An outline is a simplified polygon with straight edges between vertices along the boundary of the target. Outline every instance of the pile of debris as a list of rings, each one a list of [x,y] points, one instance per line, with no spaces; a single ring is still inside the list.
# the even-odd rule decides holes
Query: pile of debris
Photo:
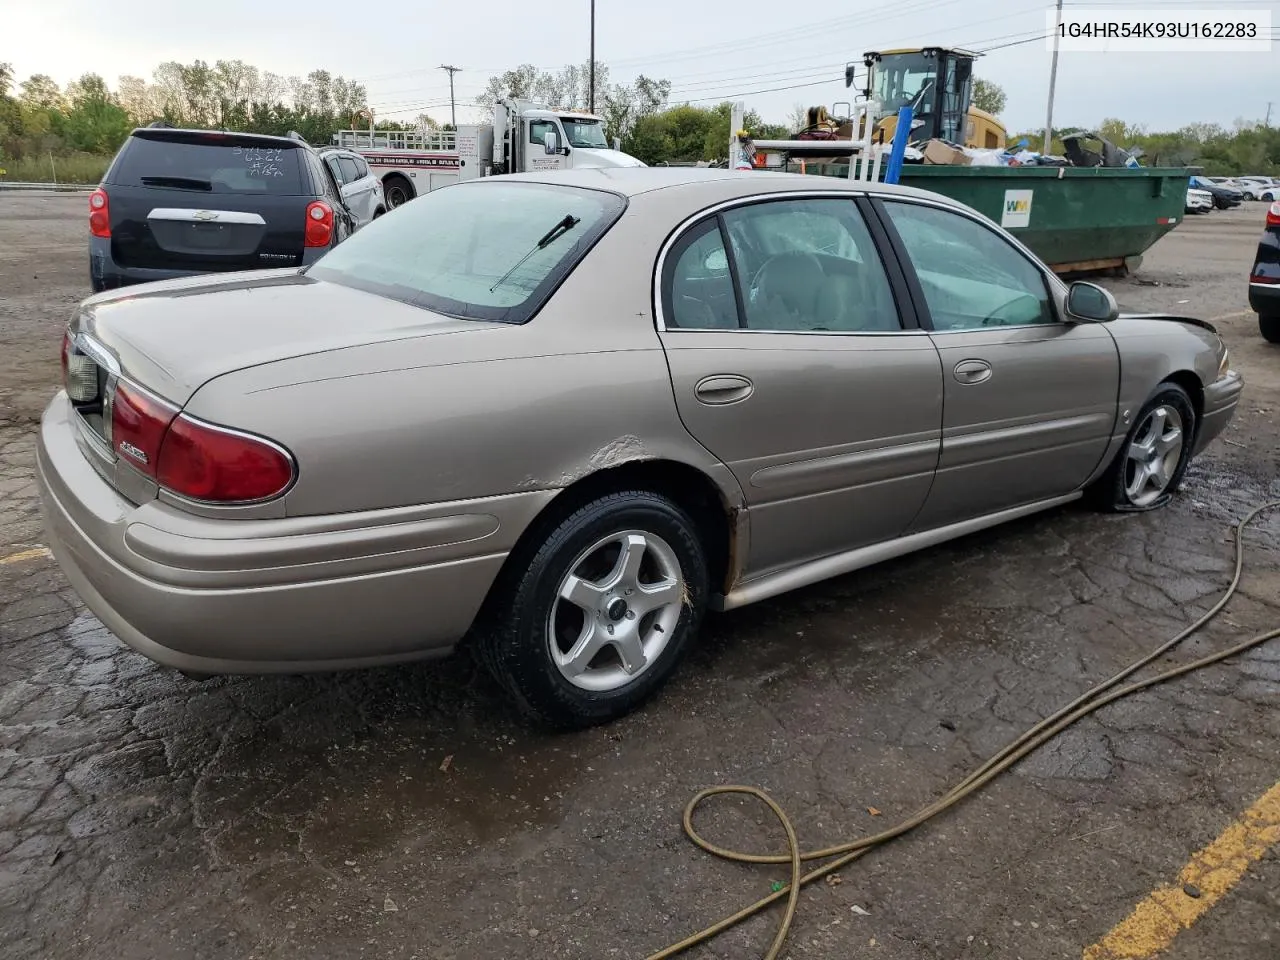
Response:
[[[980,166],[1122,167],[1140,167],[1139,159],[1145,154],[1140,146],[1123,149],[1096,133],[1088,132],[1063,137],[1065,156],[1045,155],[1030,149],[1025,137],[1010,149],[983,149],[968,147],[937,138],[907,146],[903,161],[935,165]],[[1089,149],[1096,142],[1098,149]]]

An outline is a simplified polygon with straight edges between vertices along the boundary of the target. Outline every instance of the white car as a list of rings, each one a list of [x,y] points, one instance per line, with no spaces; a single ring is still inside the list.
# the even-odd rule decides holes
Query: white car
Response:
[[[1280,198],[1280,181],[1275,178],[1256,176],[1239,178],[1239,188],[1251,199],[1272,202]]]
[[[337,182],[343,198],[355,219],[357,229],[366,225],[386,212],[387,207],[381,180],[370,169],[366,160],[357,153],[340,149],[321,150],[321,155]]]
[[[1194,188],[1190,188],[1187,192],[1185,208],[1185,213],[1202,213],[1211,211],[1214,206],[1213,195],[1207,191]]]

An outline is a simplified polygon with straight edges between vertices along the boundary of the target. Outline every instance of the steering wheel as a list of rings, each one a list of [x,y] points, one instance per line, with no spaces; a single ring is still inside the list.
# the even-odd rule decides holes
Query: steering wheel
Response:
[[[1026,306],[1035,305],[1035,313],[1039,315],[1040,301],[1030,294],[1023,294],[1001,305],[982,321],[982,326],[999,326],[1025,323],[1027,314]]]
[[[794,258],[801,257],[812,259],[819,272],[822,271],[821,264],[813,254],[800,250],[793,250],[780,252],[767,258],[753,274],[748,285],[748,298],[753,300],[759,285],[761,277],[766,269],[779,259],[786,257]]]

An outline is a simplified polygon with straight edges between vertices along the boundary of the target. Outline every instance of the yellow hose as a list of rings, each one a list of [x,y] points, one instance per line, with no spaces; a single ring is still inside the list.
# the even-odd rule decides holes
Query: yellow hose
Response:
[[[1225,660],[1280,636],[1280,628],[1264,632],[1229,648],[1113,690],[1124,680],[1190,637],[1218,615],[1238,589],[1242,578],[1244,554],[1243,531],[1262,512],[1280,507],[1280,499],[1257,506],[1235,525],[1235,570],[1228,587],[1212,608],[1184,630],[1029,729],[941,797],[890,829],[866,837],[812,851],[801,851],[794,827],[782,807],[765,792],[753,786],[729,785],[708,788],[697,793],[684,808],[683,827],[690,840],[707,853],[732,862],[756,864],[790,864],[790,881],[768,895],[700,931],[647,957],[646,960],[665,960],[705,942],[784,898],[786,905],[775,936],[763,960],[777,960],[795,917],[801,888],[850,864],[873,848],[910,831],[964,799],[1073,724],[1102,707],[1137,692]],[[698,807],[709,798],[729,794],[750,796],[765,804],[781,824],[787,840],[787,854],[759,854],[736,851],[713,844],[698,833],[693,822]],[[802,874],[802,863],[826,859],[823,865]]]

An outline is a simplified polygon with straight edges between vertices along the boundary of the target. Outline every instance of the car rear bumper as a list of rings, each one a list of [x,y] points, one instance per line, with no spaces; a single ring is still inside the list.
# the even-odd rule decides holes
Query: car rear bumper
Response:
[[[138,506],[124,499],[98,473],[84,455],[70,402],[59,392],[44,413],[37,451],[37,478],[51,551],[90,610],[127,645],[162,665],[204,674],[298,672],[374,666],[446,654],[466,634],[518,533],[553,494],[533,491],[501,498],[328,517],[296,517],[270,521],[203,519],[154,501]]]
[[[1243,380],[1239,373],[1229,370],[1226,374],[1207,386],[1204,391],[1203,409],[1194,447],[1193,454],[1198,454],[1223,432],[1234,414],[1243,390]]]
[[[1274,283],[1270,284],[1251,282],[1248,295],[1250,308],[1256,313],[1267,316],[1280,315],[1280,283]]]
[[[91,237],[89,251],[91,288],[96,292],[140,284],[222,272],[199,269],[171,269],[147,268],[121,265],[113,258],[110,238]],[[304,248],[301,265],[306,266],[316,262],[329,248]],[[281,264],[262,264],[261,269],[281,269]],[[231,268],[227,272],[239,272],[248,269],[241,264]]]

